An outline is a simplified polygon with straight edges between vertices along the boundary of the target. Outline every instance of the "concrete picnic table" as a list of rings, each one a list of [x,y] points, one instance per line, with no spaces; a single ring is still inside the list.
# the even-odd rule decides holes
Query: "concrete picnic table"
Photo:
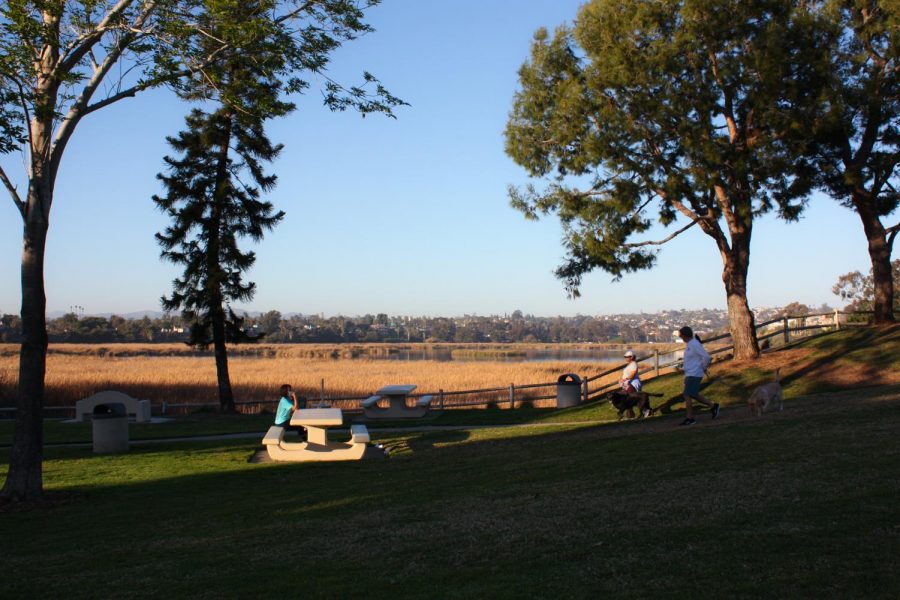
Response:
[[[432,395],[423,396],[417,399],[414,406],[407,406],[407,400],[410,394],[416,389],[416,385],[405,384],[401,385],[389,385],[377,390],[376,395],[370,397],[361,403],[366,417],[375,419],[396,418],[419,418],[428,414]],[[377,402],[383,398],[388,401],[388,407],[379,407]]]
[[[370,437],[365,425],[355,424],[351,426],[351,439],[347,442],[336,442],[327,440],[327,427],[343,425],[343,412],[337,408],[317,408],[315,409],[299,409],[293,412],[290,422],[291,426],[303,426],[307,431],[307,441],[296,443],[284,442],[284,427],[271,426],[262,442],[270,456],[275,461],[300,462],[356,460],[364,457]]]

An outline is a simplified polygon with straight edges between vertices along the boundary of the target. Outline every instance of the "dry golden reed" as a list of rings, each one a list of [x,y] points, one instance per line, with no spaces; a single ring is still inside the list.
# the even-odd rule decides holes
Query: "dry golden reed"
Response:
[[[583,377],[596,375],[609,366],[575,362],[510,362],[488,361],[469,362],[409,361],[360,358],[353,359],[303,358],[295,354],[314,352],[309,347],[268,345],[264,350],[273,352],[273,357],[229,356],[229,370],[236,401],[264,402],[276,400],[279,385],[289,383],[312,399],[318,399],[323,380],[326,398],[366,397],[382,386],[393,384],[416,384],[418,394],[493,388],[505,388],[499,392],[479,396],[500,401],[508,400],[508,386],[543,383],[554,384],[562,373],[575,373]],[[153,404],[217,403],[215,362],[212,356],[192,356],[184,345],[121,345],[54,345],[48,355],[46,381],[46,405],[51,406],[72,406],[78,400],[103,390],[118,390],[137,398],[152,400]],[[18,366],[18,355],[0,350],[0,402],[11,405]],[[550,386],[517,393],[517,398],[555,394],[555,388]],[[185,354],[175,356],[160,355],[167,350]],[[616,380],[615,374],[603,379]],[[355,401],[344,406],[356,406]]]

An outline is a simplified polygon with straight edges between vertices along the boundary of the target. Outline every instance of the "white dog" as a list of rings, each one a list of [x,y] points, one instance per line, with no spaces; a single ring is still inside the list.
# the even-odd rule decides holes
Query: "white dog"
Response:
[[[761,416],[762,412],[766,410],[771,403],[777,400],[779,404],[779,410],[783,410],[783,390],[780,384],[779,368],[775,372],[775,377],[773,382],[762,385],[756,388],[748,400],[749,407],[752,415],[755,411],[756,416]]]

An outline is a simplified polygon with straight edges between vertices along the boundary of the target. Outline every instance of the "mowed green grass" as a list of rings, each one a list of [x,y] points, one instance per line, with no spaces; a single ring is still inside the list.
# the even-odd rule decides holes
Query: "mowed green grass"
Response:
[[[738,416],[743,410],[725,410],[720,420],[680,429],[676,416],[629,424],[463,430],[377,436],[394,451],[391,459],[331,464],[247,464],[256,444],[230,441],[142,446],[120,456],[93,456],[88,449],[48,449],[44,469],[49,502],[32,508],[7,508],[0,513],[0,554],[3,558],[4,597],[323,597],[409,598],[630,597],[846,597],[895,598],[900,596],[900,393],[895,386],[800,401],[758,420]]]

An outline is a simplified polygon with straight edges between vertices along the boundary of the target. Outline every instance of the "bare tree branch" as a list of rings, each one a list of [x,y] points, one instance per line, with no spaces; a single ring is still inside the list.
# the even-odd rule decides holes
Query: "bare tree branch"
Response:
[[[308,10],[316,4],[316,0],[309,0],[294,10],[278,18],[275,22],[279,24],[292,19],[303,12]]]
[[[0,167],[0,176],[11,197],[13,202],[23,218],[23,220],[26,216],[26,204],[21,199],[15,187],[9,179],[2,167]]]
[[[16,77],[10,77],[18,89],[17,97],[21,105],[23,112],[25,125],[27,129],[29,144],[29,148],[33,147],[32,143],[33,139],[31,120],[31,115],[29,111],[28,106],[25,100],[27,96],[24,89],[23,83]]]
[[[133,97],[139,92],[147,88],[150,84],[138,84],[104,99],[84,108],[81,112],[79,119],[89,114],[125,98]]]
[[[84,116],[97,109],[134,94],[146,87],[141,85],[135,86],[125,91],[130,93],[120,93],[95,106],[92,110],[88,110],[88,102],[113,66],[117,63],[127,48],[138,36],[134,34],[124,34],[109,51],[98,68],[94,72],[80,95],[70,109],[59,127],[53,146],[50,164],[50,178],[55,179],[63,152],[77,125]],[[156,2],[151,0],[145,3],[143,12],[136,17],[134,25],[139,28],[145,23],[155,8]],[[133,0],[120,0],[120,4],[126,4]]]
[[[120,0],[101,20],[93,30],[75,40],[72,46],[61,58],[56,69],[56,73],[66,73],[71,72],[87,53],[91,51],[102,38],[105,33],[110,30],[110,23],[121,15],[135,0]],[[146,3],[144,13],[148,14],[154,9],[156,4],[155,0]]]

